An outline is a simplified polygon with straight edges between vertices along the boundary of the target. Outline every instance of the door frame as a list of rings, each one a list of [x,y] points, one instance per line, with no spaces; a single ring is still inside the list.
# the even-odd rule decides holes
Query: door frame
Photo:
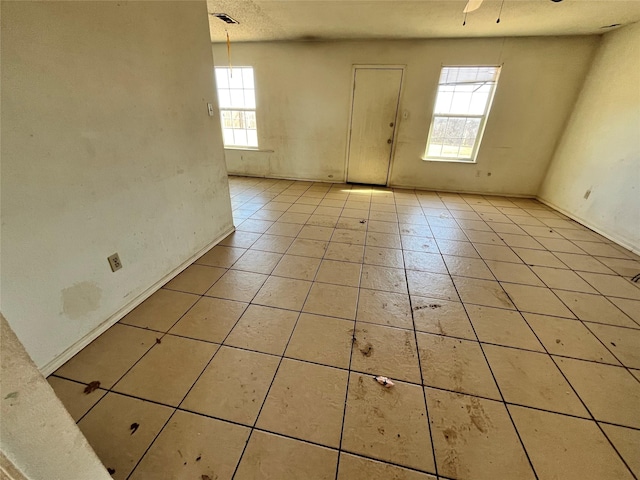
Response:
[[[349,108],[347,137],[344,170],[343,183],[348,183],[349,156],[351,137],[351,130],[355,92],[356,70],[360,68],[363,69],[376,69],[380,70],[401,69],[400,89],[399,87],[398,98],[394,123],[394,128],[392,140],[392,147],[389,160],[389,166],[386,179],[385,186],[389,186],[390,179],[395,158],[396,147],[396,143],[398,132],[400,113],[400,106],[402,98],[404,86],[404,80],[406,68],[406,64],[352,64],[351,85]]]

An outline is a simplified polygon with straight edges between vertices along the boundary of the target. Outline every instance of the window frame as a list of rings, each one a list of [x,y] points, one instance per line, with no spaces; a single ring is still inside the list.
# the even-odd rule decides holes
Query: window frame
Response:
[[[449,162],[471,164],[477,163],[477,156],[483,137],[488,117],[492,106],[503,65],[442,65],[435,94],[433,101],[433,110],[425,147],[424,153],[422,157],[422,161]],[[482,114],[440,114],[436,113],[437,102],[440,91],[440,78],[444,68],[496,68],[497,70],[485,108]],[[445,118],[480,118],[480,123],[470,157],[462,157],[428,156],[429,145],[432,137],[436,117]]]
[[[232,67],[226,66],[214,66],[214,77],[216,81],[216,91],[218,102],[220,125],[224,149],[247,150],[259,150],[259,143],[257,123],[257,101],[255,75],[255,70],[253,66],[238,66]],[[242,89],[243,93],[247,90],[253,90],[253,97],[255,108],[243,107],[223,107],[220,96],[220,88],[231,91],[233,89],[229,87],[219,87],[217,79],[217,70],[224,70],[228,75],[229,71],[236,70],[240,71],[243,69],[251,69],[253,80],[253,88],[246,88],[243,81]],[[226,144],[225,139],[224,112],[253,112],[255,119],[256,145],[240,144]],[[248,128],[240,129],[236,129],[232,128],[232,130],[253,130]]]

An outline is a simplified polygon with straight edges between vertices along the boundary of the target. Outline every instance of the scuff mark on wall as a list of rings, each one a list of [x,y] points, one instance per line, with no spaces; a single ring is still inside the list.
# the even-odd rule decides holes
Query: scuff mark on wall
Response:
[[[102,289],[94,282],[86,281],[77,283],[72,286],[62,290],[61,294],[62,302],[62,310],[65,315],[71,319],[79,319],[99,308],[102,295]]]

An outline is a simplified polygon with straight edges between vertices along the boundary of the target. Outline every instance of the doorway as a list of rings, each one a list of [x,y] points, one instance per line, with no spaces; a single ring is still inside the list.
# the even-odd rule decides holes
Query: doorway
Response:
[[[356,66],[354,70],[353,93],[347,160],[347,182],[380,185],[387,185],[395,137],[399,100],[404,68],[392,66]]]

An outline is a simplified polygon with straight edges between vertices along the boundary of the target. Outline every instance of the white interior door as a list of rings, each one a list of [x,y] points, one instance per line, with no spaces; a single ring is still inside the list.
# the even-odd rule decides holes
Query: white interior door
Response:
[[[364,67],[355,69],[353,98],[348,155],[347,182],[382,185],[386,185],[391,158],[398,105],[403,72],[401,68],[379,68]]]

